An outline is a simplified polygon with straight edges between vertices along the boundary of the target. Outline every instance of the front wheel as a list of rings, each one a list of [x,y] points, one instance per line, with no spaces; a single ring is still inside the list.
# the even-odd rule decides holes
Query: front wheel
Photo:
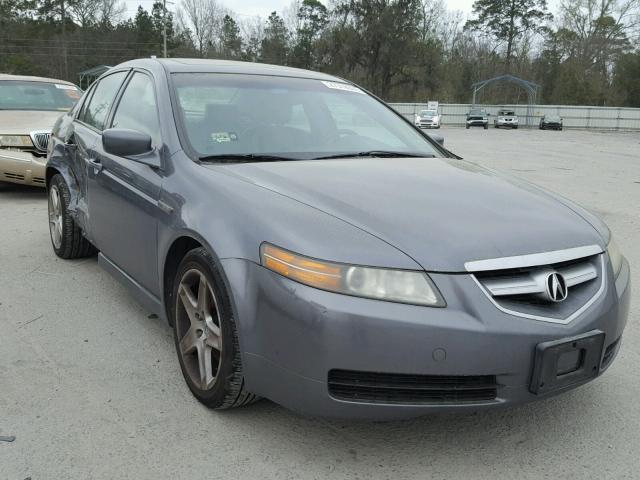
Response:
[[[48,212],[50,236],[54,252],[59,258],[68,259],[86,257],[95,254],[96,251],[92,244],[84,237],[82,230],[78,227],[68,211],[70,199],[70,191],[64,179],[60,174],[56,174],[50,179],[48,190]]]
[[[488,128],[488,124],[485,124],[484,127],[485,130],[489,129]]]
[[[175,345],[184,379],[194,396],[207,407],[217,409],[226,409],[245,405],[259,398],[245,390],[241,357],[235,320],[232,312],[230,300],[220,273],[216,268],[212,256],[203,248],[197,248],[187,253],[178,268],[174,283],[172,312],[173,318]]]

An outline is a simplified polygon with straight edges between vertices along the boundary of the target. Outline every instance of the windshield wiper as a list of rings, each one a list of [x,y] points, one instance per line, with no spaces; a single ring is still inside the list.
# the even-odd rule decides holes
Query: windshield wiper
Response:
[[[315,160],[331,159],[352,158],[366,157],[379,158],[434,158],[435,154],[421,154],[380,150],[373,150],[369,151],[355,152],[350,153],[330,155],[312,158]]]
[[[251,154],[216,154],[214,155],[208,155],[199,157],[199,160],[205,162],[233,163],[254,162],[265,162],[288,161],[299,160],[296,158],[273,155]]]

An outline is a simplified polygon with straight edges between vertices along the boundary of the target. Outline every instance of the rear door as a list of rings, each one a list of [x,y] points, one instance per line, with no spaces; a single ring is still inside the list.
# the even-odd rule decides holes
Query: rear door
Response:
[[[141,162],[139,158],[126,158],[107,153],[99,140],[95,147],[95,166],[93,176],[89,183],[89,206],[93,234],[99,248],[105,256],[152,294],[159,295],[159,287],[157,261],[157,224],[161,211],[158,207],[158,203],[163,175],[162,169]],[[147,159],[155,157],[157,165],[161,164],[160,154],[162,143],[153,77],[143,71],[135,70],[130,74],[107,123],[110,128],[135,130],[152,137],[152,151],[143,156]]]
[[[77,214],[81,217],[80,222],[84,227],[85,232],[92,242],[99,248],[93,230],[93,226],[88,209],[88,187],[95,173],[95,148],[99,141],[113,103],[122,84],[128,73],[127,70],[114,73],[101,78],[97,83],[92,86],[92,91],[85,101],[74,123],[74,129],[73,138],[69,140],[73,143],[75,150],[73,158],[74,170],[79,178],[80,196]]]

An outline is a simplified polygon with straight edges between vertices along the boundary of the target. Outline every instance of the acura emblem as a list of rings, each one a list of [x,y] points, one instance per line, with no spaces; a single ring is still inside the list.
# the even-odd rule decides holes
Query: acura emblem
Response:
[[[546,292],[549,300],[556,302],[561,302],[565,300],[568,294],[568,289],[564,278],[560,273],[554,272],[548,275],[546,279]]]

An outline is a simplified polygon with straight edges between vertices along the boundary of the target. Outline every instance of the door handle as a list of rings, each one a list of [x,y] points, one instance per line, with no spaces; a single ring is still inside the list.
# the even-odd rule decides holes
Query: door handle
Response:
[[[103,169],[103,165],[99,159],[90,158],[88,161],[94,169],[95,172],[99,172]]]

